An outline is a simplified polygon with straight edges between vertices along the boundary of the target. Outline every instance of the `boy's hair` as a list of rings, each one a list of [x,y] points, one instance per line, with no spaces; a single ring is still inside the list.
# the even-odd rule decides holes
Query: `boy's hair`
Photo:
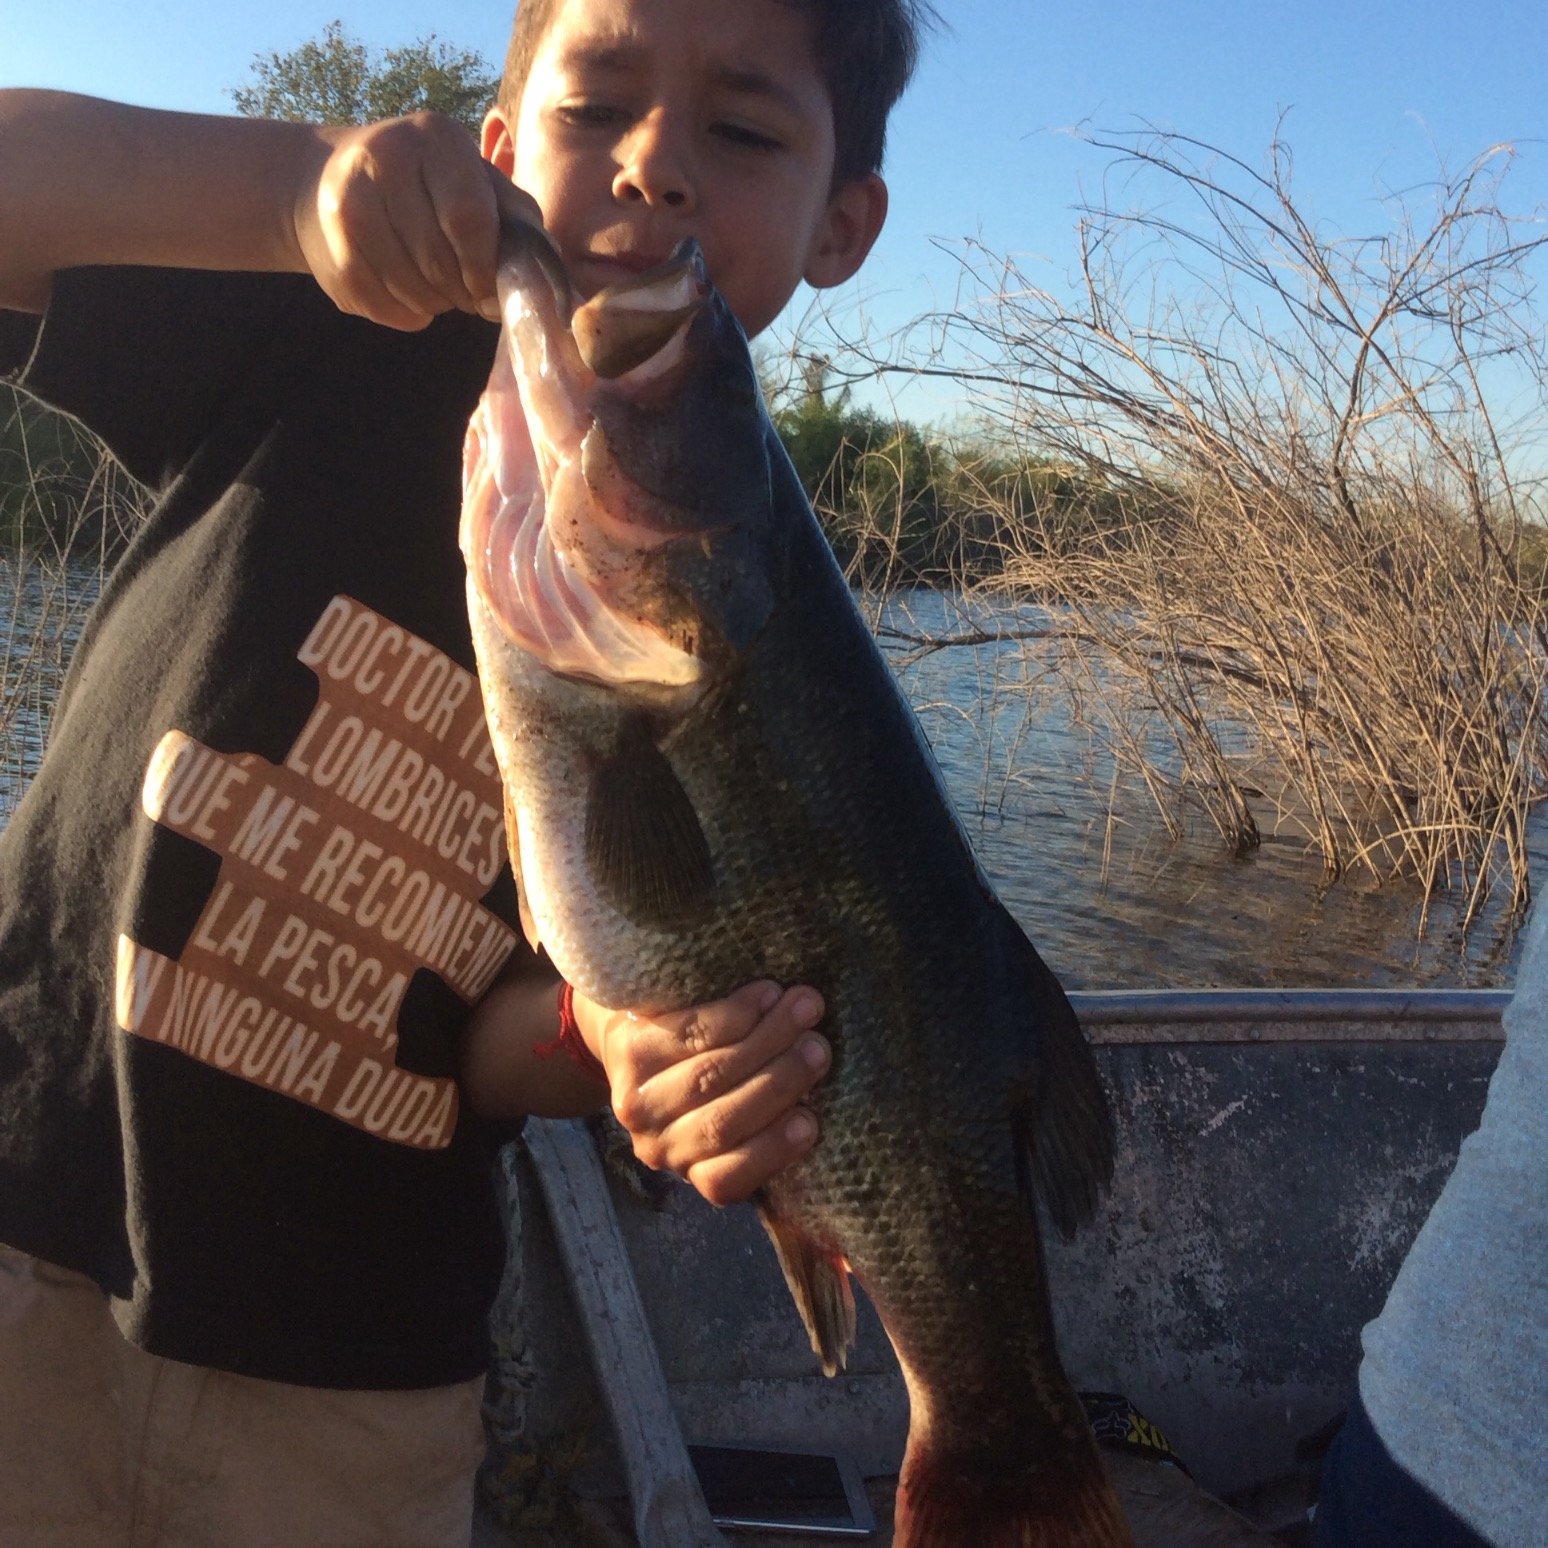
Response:
[[[810,14],[813,50],[833,103],[835,134],[834,186],[881,170],[888,115],[908,83],[917,60],[919,31],[935,16],[927,0],[779,0]],[[498,95],[499,106],[513,118],[536,51],[552,17],[557,0],[519,0]]]

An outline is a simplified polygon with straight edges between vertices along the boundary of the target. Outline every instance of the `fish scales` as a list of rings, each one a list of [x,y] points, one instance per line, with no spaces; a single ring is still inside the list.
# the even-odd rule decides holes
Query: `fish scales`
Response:
[[[605,1005],[656,1012],[717,999],[755,978],[814,983],[824,994],[833,1067],[809,1099],[821,1121],[822,1142],[764,1188],[757,1203],[825,1370],[837,1370],[853,1332],[848,1273],[864,1285],[901,1360],[912,1409],[895,1526],[898,1548],[1085,1548],[1131,1541],[1055,1346],[1032,1193],[1039,1192],[1063,1230],[1090,1212],[1111,1168],[1111,1128],[1094,1068],[1064,996],[979,869],[915,720],[865,626],[759,400],[744,339],[689,251],[662,272],[588,301],[573,336],[604,342],[622,329],[630,368],[614,379],[568,341],[568,297],[518,237],[501,268],[507,328],[490,391],[471,429],[463,537],[481,682],[510,806],[513,855],[533,932],[571,983]],[[642,308],[640,292],[685,293],[692,306]]]

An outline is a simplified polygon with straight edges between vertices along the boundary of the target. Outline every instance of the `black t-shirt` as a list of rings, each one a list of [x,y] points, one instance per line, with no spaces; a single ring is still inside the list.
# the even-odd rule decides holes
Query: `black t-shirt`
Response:
[[[158,1355],[318,1387],[412,1388],[470,1378],[486,1363],[485,1324],[504,1250],[489,1165],[501,1133],[459,1108],[452,1074],[467,1009],[516,951],[524,954],[504,847],[501,799],[473,669],[457,540],[462,437],[493,358],[494,327],[457,315],[410,336],[341,315],[306,277],[99,268],[60,274],[44,321],[0,311],[0,375],[83,420],[157,496],[155,510],[109,579],[68,673],[43,766],[0,840],[0,1241],[92,1276],[106,1291],[127,1336]]]

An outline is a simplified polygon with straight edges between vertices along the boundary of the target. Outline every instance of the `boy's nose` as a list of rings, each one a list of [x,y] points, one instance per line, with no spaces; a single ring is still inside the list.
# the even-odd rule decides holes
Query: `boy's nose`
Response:
[[[669,129],[653,114],[638,121],[619,150],[619,163],[613,184],[614,197],[626,202],[641,200],[651,206],[661,206],[676,212],[689,212],[694,204],[695,192],[686,157]]]

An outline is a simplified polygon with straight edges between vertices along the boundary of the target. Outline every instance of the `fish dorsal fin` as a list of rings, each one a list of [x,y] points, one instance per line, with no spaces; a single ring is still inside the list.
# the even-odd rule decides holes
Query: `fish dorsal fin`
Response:
[[[714,893],[714,872],[709,847],[690,797],[642,722],[626,728],[613,752],[593,770],[585,818],[585,852],[588,868],[603,893],[624,916],[638,924],[671,929],[682,925],[705,913]]]
[[[820,1247],[810,1237],[760,1202],[757,1211],[771,1240],[789,1288],[825,1374],[831,1378],[846,1365],[848,1352],[855,1342],[856,1314],[848,1267],[841,1258]]]
[[[1019,1154],[1024,1160],[1023,1187],[1043,1202],[1057,1230],[1067,1239],[1094,1214],[1111,1181],[1114,1161],[1114,1129],[1106,1093],[1090,1050],[1073,1011],[1058,982],[1017,928],[1028,964],[1027,1001],[1032,1009],[1034,1045],[1038,1074],[1032,1093],[1015,1109]]]
[[[519,918],[523,935],[534,952],[541,948],[540,935],[528,900],[522,873],[517,812],[508,788],[503,791],[504,818],[508,849],[517,895]]]

